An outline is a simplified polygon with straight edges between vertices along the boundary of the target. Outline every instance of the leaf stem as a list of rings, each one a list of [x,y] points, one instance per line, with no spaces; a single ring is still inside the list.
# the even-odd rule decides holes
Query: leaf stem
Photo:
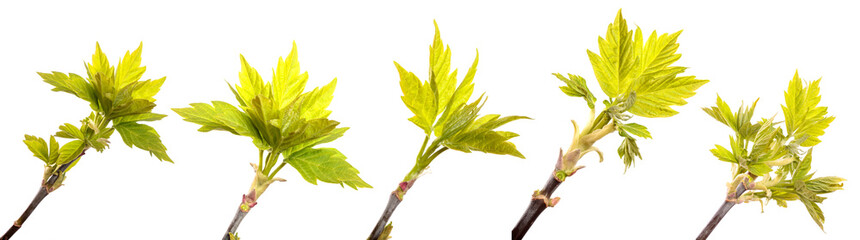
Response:
[[[265,163],[265,167],[262,172],[268,176],[275,164],[279,155],[280,154],[273,151],[268,153]]]
[[[435,158],[443,152],[449,149],[448,147],[442,147],[442,148],[438,150],[428,157],[428,162],[432,162]]]
[[[81,158],[85,154],[86,148],[73,160],[63,164],[53,173],[49,177],[42,185],[37,193],[37,194],[23,213],[14,223],[10,228],[0,239],[1,240],[9,240],[17,232],[32,213],[35,209],[47,195],[55,189],[50,189],[58,180],[61,175],[66,171],[69,166]]]
[[[263,158],[264,150],[259,150],[259,160],[258,169],[259,167],[261,171],[262,170],[263,162]]]
[[[430,137],[429,133],[425,138],[423,142],[420,150],[416,158],[416,161],[420,160],[424,153],[425,149]]]
[[[547,207],[547,205],[544,199],[538,199],[533,197],[528,207],[516,225],[512,230],[512,240],[521,240],[539,216]],[[558,188],[562,182],[560,182],[555,178],[555,174],[552,174],[543,189],[538,194],[545,196],[545,199],[549,199],[554,191]],[[555,173],[554,169],[553,173]]]
[[[286,160],[282,162],[268,177],[270,179],[274,178],[275,175],[287,164]]]

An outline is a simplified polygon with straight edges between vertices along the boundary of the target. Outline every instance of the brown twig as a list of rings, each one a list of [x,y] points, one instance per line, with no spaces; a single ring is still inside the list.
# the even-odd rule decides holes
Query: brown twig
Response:
[[[696,239],[699,240],[703,240],[707,239],[710,234],[729,211],[733,206],[737,204],[736,198],[737,199],[747,190],[745,180],[742,180],[738,185],[735,190],[734,194],[729,197],[721,206],[714,215],[709,222]]]
[[[43,183],[38,192],[27,208],[19,218],[14,223],[10,228],[0,239],[1,240],[9,240],[17,232],[32,213],[35,209],[48,194],[55,189],[53,189],[53,185],[57,182],[59,178],[68,168],[72,164],[85,154],[85,149],[76,158],[69,162],[61,165],[58,169],[51,174],[47,180]]]
[[[517,240],[521,240],[538,217],[548,206],[546,200],[550,198],[552,194],[558,187],[561,183],[556,178],[554,173],[549,179],[543,189],[538,193],[545,198],[533,198],[531,201],[529,206],[524,213],[517,224],[512,231],[512,239]]]

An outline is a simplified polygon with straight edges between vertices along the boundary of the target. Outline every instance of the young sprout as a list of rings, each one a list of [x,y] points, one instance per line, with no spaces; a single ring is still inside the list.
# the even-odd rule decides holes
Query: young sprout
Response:
[[[842,190],[842,183],[845,179],[837,177],[825,177],[813,178],[814,172],[810,173],[812,157],[812,147],[822,142],[819,138],[835,117],[827,115],[827,107],[819,106],[820,98],[819,80],[804,84],[796,72],[784,94],[785,102],[782,108],[785,117],[784,128],[774,121],[775,117],[765,118],[753,123],[752,118],[757,101],[749,107],[740,106],[734,114],[728,105],[718,96],[716,102],[717,106],[702,109],[709,115],[734,131],[734,136],[730,136],[729,148],[719,145],[709,151],[719,160],[732,163],[732,180],[729,184],[726,200],[696,239],[705,240],[720,221],[734,205],[742,202],[757,201],[762,204],[762,211],[765,203],[774,200],[778,206],[787,207],[787,201],[798,200],[803,203],[815,223],[823,230],[824,216],[817,204],[827,198],[818,195]]]
[[[510,116],[502,117],[497,114],[479,116],[479,112],[486,100],[483,95],[471,103],[468,103],[474,88],[473,79],[477,69],[478,57],[476,52],[476,58],[461,82],[457,84],[457,70],[450,72],[451,51],[441,40],[438,27],[434,20],[435,34],[430,50],[430,72],[429,81],[422,81],[413,73],[406,70],[396,62],[394,63],[400,75],[400,85],[403,93],[402,100],[415,116],[408,119],[423,130],[426,135],[416,158],[416,164],[390,196],[387,206],[368,239],[372,240],[387,239],[393,227],[388,221],[391,215],[404,196],[433,160],[448,149],[456,150],[468,153],[472,151],[524,157],[509,140],[519,134],[506,131],[495,131],[498,127],[515,120],[529,118],[522,116]]]
[[[582,157],[591,152],[597,153],[602,163],[604,157],[602,152],[594,146],[595,142],[615,131],[624,139],[616,151],[625,164],[625,170],[634,164],[634,157],[641,158],[635,136],[641,138],[651,138],[651,134],[645,126],[628,121],[635,115],[651,118],[671,117],[678,112],[669,107],[687,104],[685,99],[695,95],[694,91],[709,81],[697,79],[693,76],[677,76],[685,72],[686,67],[672,66],[682,55],[675,53],[679,46],[676,41],[682,31],[658,35],[656,31],[652,32],[648,38],[644,40],[642,31],[637,27],[635,31],[629,30],[626,21],[619,10],[614,22],[608,26],[606,37],[598,37],[599,53],[587,52],[600,87],[609,99],[602,101],[605,107],[595,118],[595,103],[597,99],[587,86],[584,77],[570,74],[566,77],[558,73],[553,74],[566,85],[560,87],[561,91],[570,97],[583,97],[591,111],[589,122],[584,125],[579,125],[572,120],[575,130],[572,143],[566,151],[560,151],[556,165],[545,187],[541,190],[535,191],[529,206],[512,231],[512,239],[522,239],[532,224],[544,210],[557,204],[560,198],[550,196],[563,181],[585,166],[577,164]]]
[[[73,168],[87,150],[94,149],[99,152],[109,147],[109,139],[115,131],[119,133],[124,143],[130,147],[134,146],[147,151],[159,160],[172,162],[155,129],[139,122],[160,120],[167,115],[150,112],[156,106],[154,97],[167,77],[154,80],[140,80],[146,69],[141,63],[142,44],[133,52],[127,52],[120,60],[118,66],[112,66],[96,42],[96,50],[91,63],[84,64],[87,71],[86,78],[73,73],[66,74],[60,72],[38,73],[45,82],[55,87],[51,90],[70,93],[88,102],[93,111],[78,126],[68,123],[59,126],[60,131],[49,137],[47,142],[42,138],[25,134],[24,142],[31,152],[45,164],[42,184],[36,196],[22,215],[0,239],[5,240],[11,238],[45,197],[62,186],[67,172]],[[55,137],[72,139],[61,146]]]
[[[239,104],[238,107],[222,101],[212,101],[212,104],[192,103],[191,107],[172,109],[187,121],[201,125],[198,131],[205,132],[216,130],[226,131],[236,135],[250,137],[258,151],[255,155],[259,158],[258,164],[250,163],[256,173],[248,193],[244,195],[234,218],[223,237],[224,240],[239,237],[235,235],[238,226],[271,183],[285,180],[275,176],[281,169],[288,164],[295,168],[307,182],[314,184],[320,181],[345,185],[354,189],[371,187],[358,176],[359,171],[346,162],[346,157],[335,148],[315,147],[320,144],[331,142],[343,135],[348,127],[338,127],[339,122],[327,118],[331,112],[327,108],[331,102],[337,81],[336,78],[323,87],[304,92],[308,76],[307,72],[301,73],[294,42],[292,50],[285,60],[280,57],[271,82],[264,82],[258,72],[247,63],[244,57],[240,55],[241,64],[240,83],[230,88]]]

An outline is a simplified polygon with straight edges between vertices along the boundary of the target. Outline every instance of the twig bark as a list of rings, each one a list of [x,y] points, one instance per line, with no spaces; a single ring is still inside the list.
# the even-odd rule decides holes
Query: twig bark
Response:
[[[244,211],[243,210],[241,206],[240,206],[237,211],[234,217],[229,226],[227,231],[224,235],[222,239],[223,240],[230,240],[230,233],[235,234],[239,225],[248,212]]]
[[[1,240],[9,240],[21,227],[27,219],[41,202],[49,193],[56,189],[49,189],[57,182],[59,178],[68,168],[72,164],[85,154],[85,151],[82,151],[76,158],[71,161],[67,163],[63,164],[55,171],[49,177],[42,185],[36,195],[27,208],[19,218],[13,224],[10,228],[0,239]]]
[[[377,240],[383,232],[384,229],[394,211],[399,204],[402,200],[398,197],[396,191],[391,193],[388,203],[382,215],[373,230],[368,240]]]
[[[547,207],[547,205],[545,200],[550,198],[552,194],[558,187],[561,183],[555,178],[555,174],[551,175],[544,188],[540,192],[539,194],[545,196],[546,199],[532,199],[529,206],[524,213],[517,224],[512,231],[512,239],[517,240],[521,240],[538,217]]]
[[[731,200],[736,200],[747,190],[746,186],[742,180],[736,188],[734,193],[731,197],[731,199],[727,199],[721,206],[714,215],[709,222],[696,239],[699,240],[703,240],[707,239],[710,234],[729,211],[737,202]]]

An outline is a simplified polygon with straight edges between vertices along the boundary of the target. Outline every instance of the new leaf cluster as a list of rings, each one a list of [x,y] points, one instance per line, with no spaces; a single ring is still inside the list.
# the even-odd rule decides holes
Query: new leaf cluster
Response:
[[[199,131],[204,132],[215,130],[227,131],[237,135],[250,137],[258,150],[270,152],[264,162],[262,158],[258,169],[272,179],[280,167],[272,171],[278,160],[278,155],[283,155],[282,165],[287,163],[294,167],[309,183],[316,184],[317,180],[349,186],[354,189],[371,187],[358,176],[359,171],[346,162],[346,157],[335,148],[316,148],[317,145],[330,142],[342,136],[348,128],[339,126],[339,122],[327,118],[331,112],[326,109],[331,102],[337,81],[336,77],[328,85],[304,92],[308,77],[307,72],[301,73],[295,42],[291,52],[286,58],[279,58],[277,66],[273,71],[273,80],[265,83],[258,72],[241,56],[240,84],[229,86],[239,103],[238,107],[222,101],[214,101],[210,104],[202,103],[192,103],[191,107],[172,109],[187,121],[200,124]]]
[[[525,158],[509,140],[519,135],[508,131],[496,131],[495,129],[514,120],[528,118],[523,116],[503,116],[496,114],[483,115],[479,117],[479,112],[486,100],[483,95],[471,103],[468,102],[474,90],[473,80],[477,69],[478,59],[477,53],[474,61],[462,81],[458,85],[457,74],[457,69],[450,71],[451,53],[450,48],[443,44],[438,27],[434,20],[435,32],[434,40],[430,48],[430,66],[429,81],[422,81],[413,73],[406,70],[398,63],[394,63],[399,73],[400,79],[400,85],[403,93],[402,100],[411,112],[416,115],[408,119],[422,129],[427,135],[412,172],[407,176],[405,181],[412,180],[429,165],[433,159],[447,149],[452,149],[464,152],[478,151],[488,153],[516,156],[520,158]],[[431,136],[436,137],[428,147],[427,143]]]
[[[140,80],[146,69],[141,63],[142,44],[133,52],[126,52],[116,67],[111,65],[97,42],[91,63],[86,63],[87,78],[73,73],[66,74],[60,72],[38,73],[44,81],[55,87],[51,90],[70,93],[90,103],[93,112],[82,121],[80,127],[67,123],[60,126],[60,130],[46,142],[44,139],[26,134],[24,142],[36,157],[44,161],[47,165],[46,178],[61,165],[72,162],[66,170],[74,166],[76,160],[86,149],[93,148],[100,152],[109,146],[108,140],[114,131],[118,132],[126,144],[130,147],[134,146],[147,151],[160,160],[173,162],[166,153],[166,148],[162,143],[158,134],[152,127],[138,122],[159,120],[167,116],[150,112],[156,106],[154,97],[167,77],[154,80]],[[55,137],[73,139],[60,147]]]
[[[734,136],[730,136],[730,148],[719,145],[709,151],[718,159],[733,164],[735,177],[750,174],[763,177],[761,181],[755,183],[755,187],[744,195],[749,198],[775,200],[779,206],[786,207],[786,201],[799,200],[804,204],[813,220],[823,229],[824,216],[817,204],[827,198],[818,195],[842,189],[842,177],[823,177],[812,179],[814,173],[809,173],[812,159],[812,147],[821,142],[819,138],[834,119],[834,116],[827,116],[827,107],[818,106],[821,99],[819,85],[820,79],[805,84],[796,72],[784,94],[785,102],[782,108],[785,119],[784,130],[773,118],[760,120],[753,123],[752,119],[756,104],[755,102],[749,107],[740,106],[735,112],[718,96],[715,106],[702,109],[718,121],[730,127],[734,132]],[[809,148],[806,152],[802,148]]]
[[[694,96],[695,90],[709,81],[694,78],[696,76],[678,76],[688,68],[672,65],[682,56],[676,52],[679,46],[676,42],[682,31],[659,35],[654,30],[646,40],[640,28],[630,30],[619,9],[614,22],[608,26],[606,36],[598,38],[599,54],[588,50],[587,52],[599,85],[609,99],[602,101],[606,107],[579,136],[584,136],[603,127],[611,121],[618,132],[624,139],[617,152],[623,160],[626,167],[630,167],[634,161],[634,156],[641,158],[634,136],[642,138],[651,138],[650,134],[646,127],[639,124],[625,122],[632,117],[624,112],[629,112],[639,116],[652,118],[673,116],[678,113],[670,107],[687,104],[685,99]],[[570,97],[582,97],[593,111],[597,99],[587,86],[584,77],[570,74],[566,77],[558,73],[553,74],[566,85],[560,87],[561,91]]]

